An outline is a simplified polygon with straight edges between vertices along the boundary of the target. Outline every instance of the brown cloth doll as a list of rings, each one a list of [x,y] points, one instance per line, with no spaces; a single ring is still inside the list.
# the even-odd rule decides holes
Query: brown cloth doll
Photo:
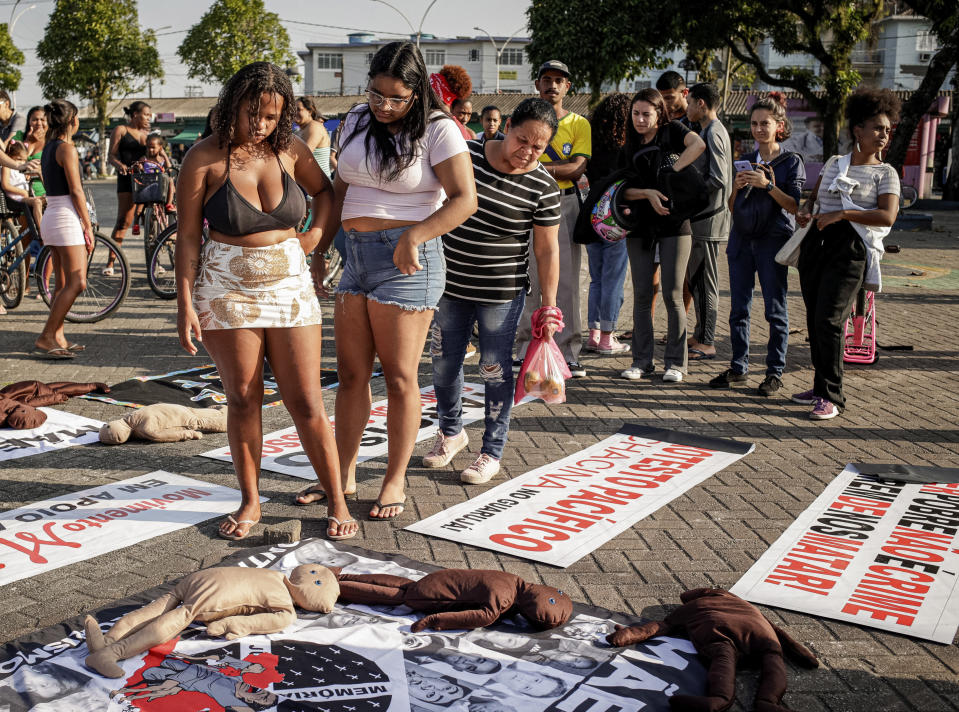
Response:
[[[187,575],[177,583],[172,592],[122,617],[105,637],[93,616],[87,616],[84,623],[89,654],[85,660],[85,665],[106,677],[121,678],[125,672],[116,662],[134,656],[173,639],[194,621],[207,623],[207,633],[212,636],[224,636],[230,640],[248,635],[274,633],[282,630],[296,618],[295,606],[324,613],[332,612],[339,590],[335,577],[329,569],[318,564],[304,564],[295,568],[288,578],[278,570],[237,567],[223,567],[206,569]]]
[[[0,388],[0,427],[7,427],[17,429],[30,429],[38,427],[46,421],[48,415],[37,408],[63,403],[71,397],[82,395],[95,391],[108,394],[110,387],[103,383],[85,383],[63,382],[44,383],[37,381],[20,381]]]
[[[227,432],[227,406],[221,405],[208,408],[191,408],[177,404],[162,403],[145,406],[123,417],[104,424],[100,429],[99,438],[102,443],[112,445],[124,443],[132,437],[155,442],[177,442],[189,440],[202,439],[204,433]]]
[[[572,601],[566,594],[555,588],[539,584],[531,584],[513,574],[492,570],[446,569],[431,573],[417,581],[386,574],[341,574],[334,568],[340,587],[340,601],[372,605],[405,605],[416,611],[430,613],[410,626],[414,633],[430,628],[437,630],[472,629],[490,625],[502,617],[519,613],[537,629],[546,630],[563,625],[572,613]]]
[[[761,659],[761,677],[754,704],[755,712],[789,712],[780,702],[786,690],[786,672],[783,657],[784,650],[799,664],[809,668],[818,667],[818,661],[812,652],[766,619],[756,607],[735,595],[721,589],[702,588],[681,593],[683,605],[666,616],[665,621],[644,623],[628,627],[616,626],[616,631],[607,636],[607,641],[616,647],[636,644],[655,636],[668,634],[678,627],[685,629],[698,654],[708,659],[707,696],[673,695],[668,699],[673,712],[721,712],[731,707],[734,696],[736,664],[739,658],[753,656]]]

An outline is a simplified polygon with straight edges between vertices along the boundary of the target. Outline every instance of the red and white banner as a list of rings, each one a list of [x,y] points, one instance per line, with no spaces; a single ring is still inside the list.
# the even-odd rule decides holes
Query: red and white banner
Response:
[[[240,501],[240,493],[236,490],[161,471],[84,490],[17,509],[0,513],[0,586],[109,552],[235,511]]]
[[[290,427],[265,435],[261,463],[261,469],[314,481],[317,477],[302,446],[295,427]],[[383,400],[373,404],[370,417],[361,442],[357,462],[361,462],[387,454],[387,429],[386,425],[387,401]],[[463,403],[462,421],[464,425],[483,419],[485,414],[484,389],[481,384],[463,383]],[[436,410],[436,399],[433,386],[421,389],[422,418],[416,441],[420,442],[434,436],[438,430],[438,418]],[[202,456],[227,462],[232,462],[229,446],[201,453]]]
[[[472,499],[406,527],[410,531],[436,536],[565,568],[707,478],[751,452],[754,445],[661,429],[627,425],[613,436],[575,454],[512,479]]]
[[[49,451],[98,441],[98,434],[103,422],[60,410],[45,407],[39,409],[47,414],[47,419],[41,426],[31,429],[0,428],[0,461],[16,459]]]
[[[850,464],[730,590],[748,601],[860,624],[948,644],[952,642],[959,624],[959,484],[905,484],[862,475]]]

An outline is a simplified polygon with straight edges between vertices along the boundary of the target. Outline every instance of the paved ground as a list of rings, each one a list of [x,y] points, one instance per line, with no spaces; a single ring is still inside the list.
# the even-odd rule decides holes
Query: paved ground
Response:
[[[765,400],[746,388],[721,393],[704,388],[705,382],[726,367],[722,360],[693,365],[687,381],[675,387],[652,382],[631,383],[615,378],[628,359],[584,358],[590,376],[570,384],[565,406],[528,405],[515,413],[503,474],[514,476],[602,440],[628,421],[756,442],[756,451],[564,571],[403,531],[402,524],[439,511],[477,492],[461,486],[454,468],[433,473],[415,466],[409,469],[409,507],[399,523],[365,521],[385,465],[381,458],[360,466],[360,501],[351,505],[362,522],[358,545],[448,566],[496,567],[561,586],[580,601],[659,618],[684,589],[708,585],[731,586],[846,464],[858,460],[959,466],[959,418],[956,337],[951,333],[959,302],[959,214],[936,213],[933,232],[896,233],[887,241],[902,245],[902,253],[888,256],[886,288],[878,303],[881,344],[913,344],[914,351],[885,351],[876,365],[848,369],[849,407],[844,417],[818,424],[805,419],[806,409],[779,398]],[[788,703],[798,710],[959,710],[959,649],[785,611],[769,610],[768,614],[816,651],[824,665],[812,673],[790,668]],[[0,320],[0,383],[25,379],[117,382],[133,376],[190,367],[208,361],[181,353],[174,336],[175,304],[154,299],[146,284],[139,239],[127,251],[136,269],[134,285],[119,315],[98,324],[72,327],[68,335],[89,345],[82,357],[67,363],[35,361],[27,354],[47,312],[33,299]],[[217,562],[244,545],[218,539],[213,521],[1,588],[0,595],[0,640],[8,640]],[[100,484],[162,469],[220,484],[236,486],[230,466],[190,455],[227,443],[223,434],[198,442],[165,445],[87,446],[0,464],[0,508],[6,509]],[[303,536],[322,536],[321,510],[308,511],[290,506],[290,496],[303,482],[264,472],[264,520],[268,525],[303,516]],[[795,274],[789,307],[793,318],[785,392],[804,390],[810,382],[803,310]],[[104,420],[124,415],[124,408],[75,399],[61,408]],[[112,185],[97,185],[97,200],[105,222],[113,216]],[[279,408],[263,411],[266,428],[289,426],[289,414]],[[761,300],[754,307],[754,345],[766,342]],[[741,675],[739,695],[749,709],[756,678]],[[729,356],[726,325],[720,324],[720,356]],[[334,359],[330,326],[322,358]],[[429,383],[428,361],[422,360],[421,385]],[[470,461],[464,453],[454,461],[461,469]],[[476,443],[482,430],[475,424],[469,428]],[[383,381],[374,384],[374,396],[383,394]],[[624,329],[630,313],[628,301],[622,319]],[[336,392],[326,393],[330,410]],[[660,309],[658,331],[665,330]]]

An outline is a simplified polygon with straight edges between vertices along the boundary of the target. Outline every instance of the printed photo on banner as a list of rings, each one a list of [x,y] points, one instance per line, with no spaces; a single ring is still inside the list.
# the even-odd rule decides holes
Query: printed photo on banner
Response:
[[[31,429],[0,428],[0,461],[17,459],[41,453],[73,446],[97,442],[100,428],[104,422],[47,407],[38,409],[47,414],[47,419],[41,426]]]
[[[464,543],[562,567],[570,565],[693,487],[752,451],[754,445],[668,430],[626,425],[615,435],[577,453],[514,478],[478,496],[406,527],[410,531]]]
[[[578,603],[566,627],[539,633],[517,617],[477,631],[409,632],[418,615],[407,609],[372,610],[362,606],[339,606],[329,615],[298,610],[299,618],[281,633],[254,635],[231,641],[207,637],[197,625],[172,642],[121,662],[125,677],[113,680],[93,674],[82,665],[87,653],[79,618],[0,647],[0,709],[16,712],[31,710],[182,712],[186,710],[254,710],[352,712],[497,712],[638,709],[660,712],[669,710],[667,696],[676,693],[703,694],[706,674],[689,640],[665,636],[629,649],[609,647],[602,636],[616,625],[636,623],[638,619]],[[392,573],[418,579],[438,567],[322,540],[309,540],[253,552],[233,565],[290,571],[301,563],[346,566],[355,573]],[[97,614],[103,630],[140,603],[127,599]],[[156,591],[143,594],[146,601],[156,599]]]
[[[822,616],[948,644],[952,642],[959,624],[959,482],[908,484],[860,474],[852,464],[845,469],[732,588],[732,592],[752,602]]]
[[[162,471],[156,471],[145,475],[103,485],[0,513],[0,586],[113,551],[235,511],[241,496],[237,490]]]
[[[302,446],[294,426],[264,436],[261,469],[310,480],[317,478]],[[387,430],[386,425],[387,399],[372,404],[370,418],[361,441],[357,462],[361,462],[387,454]],[[436,409],[436,399],[433,386],[421,389],[422,418],[415,442],[420,442],[434,436],[438,429],[438,417]],[[462,403],[464,426],[483,419],[485,412],[483,384],[464,383]],[[202,453],[202,456],[226,462],[232,462],[228,446]],[[331,422],[335,428],[335,419],[331,417]]]

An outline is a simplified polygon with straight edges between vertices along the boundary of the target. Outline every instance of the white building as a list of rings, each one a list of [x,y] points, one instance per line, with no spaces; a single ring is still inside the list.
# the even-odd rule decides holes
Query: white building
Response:
[[[493,43],[487,36],[475,37],[437,38],[430,35],[421,35],[420,47],[429,71],[436,72],[445,64],[461,65],[471,77],[474,93],[494,93],[498,90],[507,93],[534,93],[532,73],[524,49],[530,40],[526,38],[493,37]],[[370,62],[378,49],[394,40],[377,38],[367,33],[349,34],[347,43],[308,43],[306,50],[298,53],[304,64],[304,93],[310,95],[337,94],[360,94],[365,91]],[[501,56],[497,66],[497,49]]]

